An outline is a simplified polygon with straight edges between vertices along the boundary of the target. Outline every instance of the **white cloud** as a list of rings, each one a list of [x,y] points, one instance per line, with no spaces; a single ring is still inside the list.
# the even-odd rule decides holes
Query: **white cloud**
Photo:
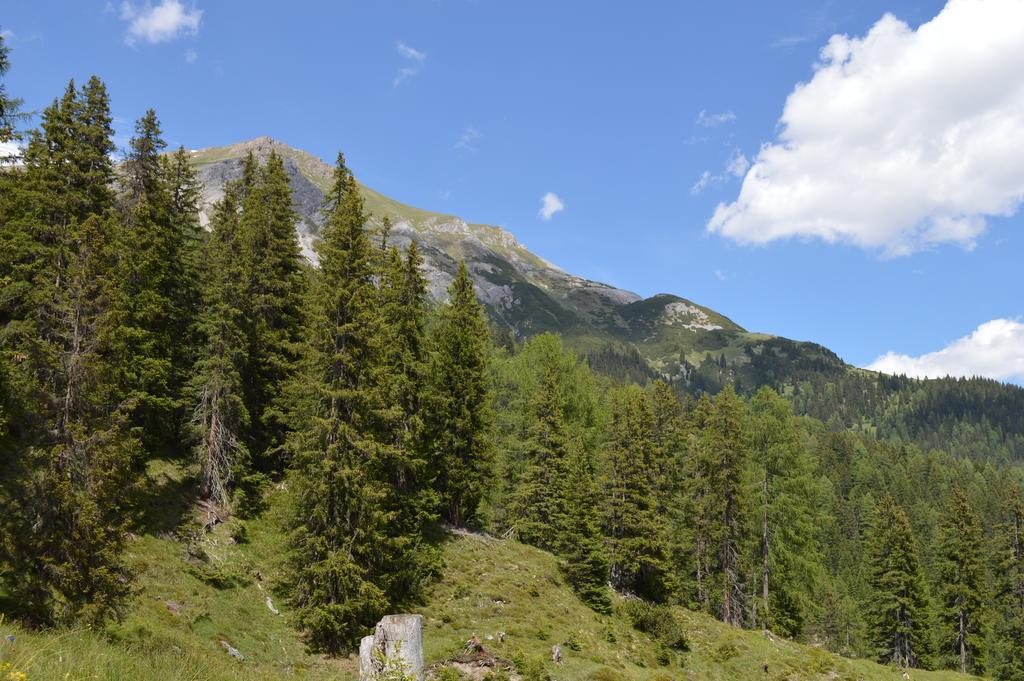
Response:
[[[694,195],[701,193],[705,189],[712,184],[720,182],[722,178],[720,176],[714,175],[706,169],[690,189],[690,193]]]
[[[726,182],[730,176],[735,177],[742,177],[749,167],[750,163],[746,156],[737,149],[734,149],[732,156],[725,162],[725,172],[716,174],[706,169],[690,189],[691,194],[696,195],[700,193],[711,186],[720,185]]]
[[[191,64],[195,63],[198,59],[199,55],[195,50],[191,49],[186,49],[184,54],[184,58],[187,63]]]
[[[427,56],[426,53],[411,47],[402,41],[399,41],[396,46],[397,53],[408,61],[410,65],[401,67],[393,80],[393,87],[397,87],[402,84],[405,80],[416,75],[422,70]]]
[[[749,168],[750,167],[750,163],[746,156],[738,150],[734,150],[733,155],[726,164],[726,169],[728,173],[736,177],[743,177]]]
[[[811,81],[797,85],[786,101],[778,140],[763,146],[746,175],[737,201],[718,206],[707,228],[742,243],[763,243],[786,237],[814,237],[830,242],[844,242],[896,256],[934,244],[951,241],[970,249],[986,227],[986,216],[1014,214],[1024,195],[1024,78],[1024,0],[951,0],[936,17],[915,30],[889,14],[880,19],[863,38],[834,35],[823,49]]]
[[[565,206],[561,198],[556,194],[552,192],[547,192],[541,199],[541,208],[538,215],[544,220],[549,220],[557,213],[564,210]]]
[[[1024,379],[1024,323],[1007,319],[997,319],[982,324],[970,335],[954,341],[941,350],[916,357],[890,352],[876,359],[867,369],[892,374],[904,374],[915,377],[972,376],[982,376],[999,380]]]
[[[147,2],[144,7],[138,7],[126,0],[121,5],[120,18],[129,22],[126,40],[130,46],[141,40],[152,44],[170,41],[184,34],[196,35],[199,30],[203,10],[198,9],[193,5],[189,10],[178,0],[162,0],[157,6]]]
[[[419,62],[423,62],[426,58],[426,54],[409,46],[400,40],[397,45],[397,49],[400,55],[406,58]]]
[[[8,29],[2,29],[0,32],[0,36],[6,41],[12,40],[15,36],[15,31]]]
[[[715,127],[726,123],[730,123],[736,120],[736,115],[731,111],[707,114],[706,110],[701,110],[698,115],[695,122],[704,127]]]
[[[475,143],[483,137],[483,134],[472,127],[466,127],[457,140],[454,145],[454,149],[475,153],[477,150]]]

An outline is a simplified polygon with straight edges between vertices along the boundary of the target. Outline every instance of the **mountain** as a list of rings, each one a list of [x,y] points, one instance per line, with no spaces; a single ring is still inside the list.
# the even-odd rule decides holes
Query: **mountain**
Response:
[[[594,366],[612,373],[624,371],[668,377],[699,390],[709,375],[727,368],[732,381],[753,386],[774,382],[804,371],[842,373],[848,368],[834,353],[818,345],[749,332],[722,314],[684,298],[664,293],[646,299],[632,292],[571,274],[528,250],[509,232],[497,226],[469,223],[459,217],[407,206],[360,184],[374,225],[387,216],[394,222],[391,239],[403,248],[414,238],[422,250],[431,296],[442,299],[461,259],[465,259],[480,294],[495,324],[520,338],[548,331],[558,332],[579,351],[591,355]],[[297,230],[306,257],[316,259],[312,246],[322,225],[322,199],[331,179],[332,167],[317,157],[267,136],[249,142],[192,151],[192,159],[204,185],[204,214],[221,195],[224,182],[241,176],[244,158],[250,151],[261,161],[273,151],[282,157],[291,181],[294,207],[300,218]]]

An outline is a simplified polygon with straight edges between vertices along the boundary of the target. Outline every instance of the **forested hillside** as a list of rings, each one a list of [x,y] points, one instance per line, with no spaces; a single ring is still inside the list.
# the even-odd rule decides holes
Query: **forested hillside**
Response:
[[[809,355],[794,342],[757,336],[681,299],[636,300],[619,313],[637,335],[650,325],[664,347],[697,330],[728,334],[730,357],[641,366],[634,355],[595,344],[585,360],[579,338],[552,332],[510,335],[488,313],[465,261],[457,263],[442,301],[433,300],[417,240],[399,250],[388,215],[372,220],[363,191],[339,152],[326,188],[313,265],[303,254],[289,172],[280,154],[247,155],[201,224],[203,190],[189,151],[168,151],[154,110],[139,117],[125,159],[115,166],[110,101],[102,80],[69,84],[24,136],[24,151],[0,175],[0,612],[39,656],[0,646],[1,661],[39,669],[41,678],[59,678],[49,642],[73,637],[100,660],[120,649],[191,665],[190,645],[239,660],[237,679],[254,672],[224,630],[251,615],[239,597],[265,599],[270,634],[246,639],[252,655],[268,664],[316,656],[320,671],[334,669],[383,614],[406,609],[425,609],[452,643],[485,616],[465,603],[486,597],[492,612],[525,586],[506,570],[511,562],[541,575],[526,597],[568,599],[560,610],[517,603],[515,636],[549,641],[592,657],[566,666],[576,678],[647,678],[717,677],[782,665],[778,677],[883,678],[891,673],[874,664],[1024,679],[1024,514],[1020,390],[983,381],[913,382],[850,371],[822,348]],[[510,661],[523,679],[567,678],[531,644]],[[739,354],[758,353],[766,373],[793,351],[801,369],[773,379],[744,379]],[[0,90],[0,140],[18,137],[17,102]],[[483,532],[509,538],[494,546],[498,564],[461,540]],[[466,585],[468,574],[500,578],[485,595]],[[586,619],[578,638],[557,619],[568,611]],[[191,613],[188,599],[219,605]],[[0,41],[0,76],[8,64]]]

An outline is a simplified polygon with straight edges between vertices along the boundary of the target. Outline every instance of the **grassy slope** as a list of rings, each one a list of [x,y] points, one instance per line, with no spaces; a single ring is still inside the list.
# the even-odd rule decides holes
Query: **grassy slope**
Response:
[[[287,492],[274,491],[270,510],[261,519],[247,523],[249,542],[239,545],[230,541],[232,523],[219,526],[193,543],[210,558],[198,566],[186,560],[187,537],[202,522],[202,515],[184,505],[191,482],[171,464],[151,467],[151,482],[161,491],[142,515],[147,531],[131,543],[131,561],[139,573],[139,592],[126,619],[101,638],[89,632],[29,633],[9,623],[0,623],[0,635],[15,634],[14,643],[0,639],[0,668],[7,662],[33,680],[81,679],[214,680],[356,678],[355,659],[334,660],[306,653],[299,637],[289,625],[285,604],[273,592],[286,542],[280,530]],[[444,577],[430,589],[426,603],[412,609],[424,615],[427,662],[442,660],[457,652],[473,632],[484,638],[504,630],[506,642],[484,641],[498,656],[544,664],[555,679],[586,679],[604,669],[604,679],[735,679],[901,679],[899,672],[864,661],[846,660],[809,647],[775,639],[760,632],[734,630],[707,616],[679,609],[693,649],[666,667],[657,664],[655,643],[618,616],[599,616],[582,605],[562,582],[554,556],[512,541],[474,535],[453,535],[446,541]],[[565,663],[557,667],[547,661],[553,643],[578,642],[578,652],[563,644]],[[912,679],[959,679],[959,674],[911,671]],[[229,657],[220,641],[227,641],[246,657],[244,663]],[[275,616],[265,604],[269,595],[282,613]]]

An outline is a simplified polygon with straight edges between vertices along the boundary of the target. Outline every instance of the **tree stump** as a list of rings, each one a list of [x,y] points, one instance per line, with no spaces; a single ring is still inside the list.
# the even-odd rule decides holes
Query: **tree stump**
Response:
[[[418,681],[423,681],[424,675],[422,636],[422,617],[418,615],[405,615],[386,615],[376,626],[375,633],[362,639],[360,645],[360,681],[377,681],[386,669],[391,670],[399,668],[409,677]]]

